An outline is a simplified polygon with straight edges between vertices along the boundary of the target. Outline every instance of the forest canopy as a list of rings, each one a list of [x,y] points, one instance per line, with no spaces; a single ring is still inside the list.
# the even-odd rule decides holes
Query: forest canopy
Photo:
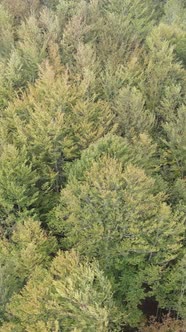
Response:
[[[0,332],[182,332],[186,330],[186,100],[186,4],[183,0],[0,0]]]

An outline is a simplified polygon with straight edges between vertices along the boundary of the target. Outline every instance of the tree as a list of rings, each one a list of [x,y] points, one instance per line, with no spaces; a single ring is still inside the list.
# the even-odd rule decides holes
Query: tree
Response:
[[[112,297],[112,292],[110,283],[104,276],[103,272],[99,268],[96,262],[89,263],[86,260],[81,262],[78,255],[74,251],[67,253],[59,253],[53,262],[49,271],[37,268],[20,294],[14,296],[8,306],[7,314],[13,315],[13,323],[3,325],[0,330],[5,331],[26,331],[30,332],[35,331],[41,332],[48,331],[87,331],[110,331],[112,324],[117,318],[113,316],[116,313]]]
[[[15,226],[12,234],[8,240],[1,235],[0,246],[0,279],[1,323],[4,318],[7,303],[9,302],[13,294],[17,293],[25,284],[31,274],[39,267],[47,267],[51,259],[51,255],[55,253],[57,249],[57,244],[55,238],[51,236],[47,236],[41,228],[40,223],[30,218],[18,220]]]
[[[173,320],[161,318],[162,324],[147,322],[143,328],[166,330],[170,322],[171,330],[180,325],[178,321],[185,318],[185,234],[186,192],[185,169],[186,87],[185,72],[186,8],[184,0],[13,0],[0,0],[0,320],[1,330],[9,332],[109,331],[129,331],[133,326],[139,328],[149,314],[146,310],[149,301],[162,312],[168,311]],[[64,251],[56,257],[57,247]]]
[[[128,310],[128,321],[134,325],[138,322],[141,312],[137,309],[141,300],[146,298],[148,292],[144,289],[144,284],[153,289],[153,284],[160,279],[168,263],[176,259],[182,246],[181,242],[184,230],[183,223],[183,216],[172,212],[169,206],[164,201],[166,196],[160,192],[156,195],[155,181],[145,174],[143,170],[128,163],[122,164],[119,160],[108,155],[103,155],[91,161],[87,158],[87,164],[77,162],[77,166],[70,175],[66,187],[62,190],[59,206],[55,208],[49,225],[62,236],[62,247],[66,249],[74,248],[91,259],[96,258],[113,283],[116,297],[120,302],[124,301]]]
[[[0,6],[0,48],[0,58],[8,55],[12,47],[14,42],[13,33],[13,25],[12,18],[8,11],[1,5]]]
[[[121,1],[111,0],[113,1],[103,2],[103,20],[101,28],[99,32],[98,53],[102,56],[102,60],[106,65],[110,60],[115,66],[115,67],[119,64],[125,64],[130,57],[131,54],[135,49],[145,38],[147,34],[152,28],[153,24],[152,17],[152,6],[151,1],[147,1],[135,0],[136,1],[127,0]]]
[[[134,88],[127,87],[123,87],[119,92],[118,97],[115,98],[115,109],[117,116],[118,122],[119,132],[126,137],[133,137],[136,135],[138,136],[140,133],[149,132],[154,124],[154,119],[152,114],[145,109],[145,101],[140,91],[133,87]]]
[[[166,135],[166,139],[164,141],[167,147],[167,148],[164,149],[164,153],[165,157],[167,160],[167,164],[169,164],[169,171],[172,173],[171,178],[174,180],[178,178],[182,179],[185,177],[186,165],[186,138],[185,140],[186,134],[186,108],[183,104],[179,109],[177,115],[173,116],[170,120],[165,123],[163,127],[165,131]]]
[[[170,310],[168,311],[174,310],[177,314],[177,318],[182,317],[185,321],[186,317],[186,298],[185,294],[186,290],[186,259],[185,250],[183,250],[182,254],[176,264],[172,268],[168,269],[167,274],[161,281],[161,285],[157,283],[156,288],[157,286],[157,298],[160,304],[163,308],[166,308]]]
[[[61,73],[55,74],[54,68],[47,63],[41,68],[40,77],[34,86],[30,87],[29,91],[23,95],[22,101],[18,97],[16,101],[10,104],[3,115],[3,131],[2,135],[7,138],[11,144],[15,144],[19,148],[24,144],[31,164],[34,171],[38,177],[36,185],[39,191],[39,198],[40,212],[43,217],[49,209],[53,207],[54,201],[64,181],[64,165],[66,160],[72,160],[80,155],[81,151],[88,147],[90,143],[94,142],[107,132],[114,130],[114,115],[105,101],[95,101],[94,97],[89,99],[86,95],[86,91],[75,84],[70,84],[68,77],[64,70],[61,78]],[[54,89],[50,90],[52,81]]]
[[[175,24],[180,25],[184,28],[185,28],[186,12],[184,0],[177,0],[179,1],[172,0],[168,0],[165,5],[164,7],[165,15],[165,21],[169,24]]]
[[[32,165],[28,160],[27,153],[24,145],[21,151],[17,149],[12,145],[5,144],[2,149],[0,157],[0,204],[1,210],[0,214],[1,220],[1,231],[8,234],[12,226],[15,222],[16,218],[18,218],[20,214],[27,215],[37,215],[37,210],[38,190],[36,186],[36,183],[38,179],[36,172],[32,170]]]
[[[146,40],[147,53],[144,57],[145,68],[144,69],[145,81],[142,91],[146,97],[146,104],[148,109],[155,113],[156,117],[157,128],[161,130],[161,125],[163,121],[165,121],[167,114],[161,112],[161,104],[165,97],[165,92],[167,92],[168,88],[174,86],[179,86],[182,91],[185,91],[185,74],[184,70],[180,64],[175,61],[174,48],[173,44],[170,37],[171,33],[165,26],[160,24],[159,26],[154,28]],[[180,93],[180,98],[182,99],[181,95]]]

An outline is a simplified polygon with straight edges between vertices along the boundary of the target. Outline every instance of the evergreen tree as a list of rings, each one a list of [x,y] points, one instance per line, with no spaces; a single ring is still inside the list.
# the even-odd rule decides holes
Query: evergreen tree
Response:
[[[166,143],[168,148],[168,151],[165,150],[168,157],[169,164],[170,162],[171,164],[171,170],[173,173],[173,178],[178,177],[182,179],[185,177],[186,167],[186,107],[184,106],[183,106],[179,108],[177,115],[176,115],[168,122],[164,125],[164,127],[167,137]]]
[[[21,214],[26,215],[32,215],[37,214],[37,210],[38,190],[36,187],[36,183],[38,179],[36,172],[32,170],[32,165],[28,161],[27,153],[25,147],[23,146],[21,151],[17,149],[12,145],[6,144],[2,149],[0,159],[0,203],[1,231],[8,234],[9,228],[14,224]]]
[[[59,206],[55,210],[50,223],[58,233],[63,234],[62,246],[66,249],[74,247],[82,254],[99,260],[101,266],[114,283],[117,300],[125,301],[129,316],[128,317],[130,324],[137,324],[140,314],[137,308],[142,300],[148,295],[142,285],[147,284],[150,288],[161,276],[168,263],[176,259],[182,246],[181,242],[183,234],[183,216],[172,213],[170,207],[164,203],[165,198],[163,193],[154,194],[154,180],[146,175],[143,170],[129,164],[122,166],[119,160],[107,156],[103,156],[87,165],[82,165],[82,169],[77,168],[78,172],[77,176],[70,175],[66,188],[62,190]]]
[[[0,328],[6,332],[97,331],[128,331],[133,326],[149,331],[178,330],[185,323],[185,270],[186,156],[185,152],[186,122],[186,82],[185,78],[186,62],[186,8],[184,0],[51,0],[0,0]],[[150,300],[153,308],[158,307],[156,316],[152,323],[146,308]],[[58,244],[63,251],[56,257]],[[169,316],[163,317],[162,313],[169,311]]]
[[[120,89],[118,97],[116,97],[115,102],[115,106],[118,122],[119,130],[121,134],[126,137],[133,137],[140,134],[140,133],[149,132],[153,126],[154,122],[153,115],[145,109],[145,102],[141,93],[135,88],[123,87],[125,88]]]
[[[0,58],[8,55],[12,47],[14,42],[13,33],[13,25],[12,18],[8,11],[1,5],[0,6]]]
[[[14,317],[12,323],[8,324],[4,324],[0,330],[5,331],[36,331],[40,332],[59,331],[110,331],[111,326],[117,319],[113,301],[111,286],[108,280],[104,277],[103,273],[99,268],[96,262],[90,264],[86,261],[80,262],[78,255],[74,252],[69,253],[61,253],[55,258],[49,271],[37,268],[20,294],[14,296],[11,301],[8,307],[8,313]]]
[[[51,259],[50,255],[55,253],[57,249],[57,244],[55,238],[46,235],[42,230],[39,223],[29,218],[24,221],[20,219],[14,228],[13,234],[10,236],[8,240],[1,235],[0,246],[0,300],[1,298],[0,323],[5,317],[5,311],[7,303],[9,302],[13,294],[20,291],[31,274],[38,266],[47,267]]]

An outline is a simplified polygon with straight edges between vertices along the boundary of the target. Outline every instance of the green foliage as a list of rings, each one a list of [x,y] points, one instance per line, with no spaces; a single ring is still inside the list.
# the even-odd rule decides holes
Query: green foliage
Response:
[[[170,310],[175,310],[177,313],[179,315],[185,319],[186,317],[186,305],[185,301],[186,301],[185,295],[186,285],[186,255],[185,257],[184,253],[182,257],[178,262],[165,277],[164,280],[161,281],[161,285],[158,285],[157,299],[162,307],[166,307]]]
[[[164,26],[159,26],[154,28],[149,36],[146,41],[147,45],[147,56],[144,60],[146,63],[146,67],[144,75],[146,76],[145,83],[144,92],[147,97],[147,107],[151,110],[155,112],[158,126],[164,118],[162,120],[162,114],[159,114],[160,105],[165,96],[165,89],[168,89],[169,86],[176,85],[180,85],[185,92],[185,75],[184,71],[179,63],[175,63],[174,58],[174,48],[171,44],[169,40],[166,36]]]
[[[38,178],[36,172],[32,170],[32,166],[28,162],[27,153],[25,147],[23,146],[21,152],[12,145],[5,145],[1,151],[0,162],[0,204],[1,210],[0,214],[1,220],[1,226],[6,233],[8,230],[8,222],[6,222],[6,219],[14,221],[20,214],[32,215],[38,212],[34,207],[37,205],[38,194],[39,194],[35,184]]]
[[[186,47],[186,8],[184,0],[70,0],[0,0],[0,330],[9,332],[110,331],[127,331],[134,327],[152,330],[156,328],[162,331],[179,327],[178,319],[185,319],[185,274],[186,152],[186,107]],[[157,315],[162,322],[147,322],[152,308],[152,315]],[[160,313],[168,311],[173,319],[164,320]],[[57,246],[63,251],[56,256]],[[153,303],[147,310],[149,300]],[[158,314],[153,310],[158,305]]]
[[[96,257],[104,270],[114,283],[115,289],[126,302],[130,314],[132,310],[132,317],[128,317],[130,324],[136,324],[139,318],[139,313],[135,315],[134,311],[145,296],[142,286],[145,283],[151,285],[155,281],[151,270],[156,267],[154,272],[160,279],[161,273],[158,266],[164,266],[176,258],[180,250],[183,231],[183,219],[181,215],[174,215],[169,207],[164,202],[164,193],[153,194],[154,179],[146,176],[143,170],[131,165],[123,167],[119,161],[108,156],[103,156],[92,162],[89,166],[84,168],[80,178],[71,176],[65,189],[62,190],[59,206],[55,210],[51,224],[58,233],[63,234],[62,246],[66,249],[74,247],[82,254],[91,258]],[[125,278],[125,270],[130,274],[128,282]]]
[[[119,130],[123,136],[130,137],[134,137],[134,136],[144,132],[149,132],[153,125],[154,120],[153,116],[145,109],[145,102],[141,93],[135,88],[129,89],[131,88],[127,87],[121,89],[118,96],[115,101],[115,105],[118,122]]]
[[[147,1],[135,0],[136,1],[126,0],[124,1],[118,0],[107,1],[105,12],[105,24],[102,24],[102,30],[103,30],[100,34],[101,41],[98,45],[98,49],[103,58],[103,60],[107,62],[109,57],[114,64],[125,63],[125,62],[132,52],[144,39],[147,34],[151,29],[153,25],[151,18],[152,12],[151,13],[152,8],[150,2],[151,1]]]
[[[49,236],[48,238],[42,230],[39,223],[31,219],[27,219],[24,221],[20,220],[15,227],[12,235],[8,240],[4,238],[0,240],[0,282],[1,314],[1,321],[4,317],[4,312],[7,304],[14,293],[19,291],[24,286],[25,282],[31,273],[39,266],[46,267],[51,259],[50,255],[54,253],[57,249],[57,244],[54,237]]]
[[[25,0],[16,0],[13,2],[10,0],[1,0],[1,1],[11,14],[13,16],[16,23],[20,23],[21,19],[23,19],[29,16],[30,14],[38,9],[39,9],[40,2],[42,2],[42,0],[31,0],[33,1]]]
[[[183,106],[179,108],[177,115],[174,116],[169,122],[165,123],[164,128],[167,138],[166,142],[165,142],[168,148],[167,152],[165,149],[165,156],[167,156],[168,161],[170,165],[170,169],[173,174],[174,179],[176,177],[182,178],[181,179],[185,177],[186,167],[186,107],[184,106]]]
[[[69,84],[67,76],[63,70],[63,76],[55,74],[54,68],[47,63],[41,69],[40,76],[34,87],[30,85],[30,91],[24,95],[21,101],[17,98],[14,103],[11,103],[4,113],[3,119],[4,125],[2,134],[11,144],[13,143],[20,149],[24,143],[29,161],[36,176],[33,182],[39,190],[38,204],[42,216],[53,206],[55,198],[63,183],[64,179],[64,168],[65,160],[72,160],[78,157],[81,151],[88,147],[90,143],[95,141],[110,130],[114,131],[114,115],[105,101],[95,101],[94,98],[87,98],[86,94],[80,85],[77,87]],[[53,88],[51,91],[51,83],[53,83]]]
[[[179,61],[180,59],[185,67],[186,67],[186,45],[185,47],[186,43],[186,37],[183,37],[179,39],[176,44],[176,56],[177,54]]]
[[[5,10],[1,4],[0,6],[0,57],[5,56],[9,53],[12,47],[14,41],[13,38],[13,34],[12,19],[8,11]]]
[[[180,25],[184,28],[185,28],[186,18],[186,10],[184,0],[168,0],[165,5],[165,20],[170,24],[175,24]]]
[[[114,306],[112,296],[111,286],[108,280],[106,279],[96,263],[80,262],[78,255],[74,252],[69,253],[60,253],[54,260],[49,272],[38,268],[33,274],[25,287],[20,294],[14,296],[8,308],[8,312],[14,317],[13,324],[2,326],[1,331],[39,331],[69,331],[69,326],[71,331],[109,331],[109,327],[116,318],[114,315]]]
[[[68,178],[76,178],[81,181],[84,177],[84,173],[89,170],[93,163],[103,157],[107,155],[114,159],[119,160],[122,164],[124,166],[131,163],[137,166],[144,167],[149,174],[156,171],[156,162],[155,158],[156,152],[156,145],[152,143],[151,138],[145,134],[141,134],[137,137],[133,137],[132,142],[127,139],[120,136],[111,134],[107,134],[104,138],[102,138],[95,143],[90,145],[89,148],[82,152],[81,158],[73,163],[68,163],[67,168]]]

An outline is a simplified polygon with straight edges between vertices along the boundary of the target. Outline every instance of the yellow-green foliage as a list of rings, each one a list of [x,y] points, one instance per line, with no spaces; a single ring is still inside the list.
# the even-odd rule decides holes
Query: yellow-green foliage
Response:
[[[127,332],[133,328],[148,327],[150,314],[162,321],[162,313],[169,313],[175,319],[169,323],[177,329],[177,318],[185,320],[185,236],[186,186],[186,6],[183,0],[0,0],[0,330],[4,332],[84,332]],[[161,324],[154,322],[149,328],[166,329],[169,320]]]
[[[82,254],[87,256],[91,259],[95,256],[99,261],[101,266],[104,270],[113,280],[115,284],[115,292],[119,289],[122,295],[127,299],[129,311],[134,315],[134,308],[138,306],[145,295],[142,290],[137,292],[135,285],[139,290],[144,282],[153,286],[154,277],[160,280],[164,273],[164,269],[168,263],[177,258],[182,247],[182,241],[184,229],[183,222],[183,215],[172,212],[170,207],[164,201],[166,196],[162,193],[155,194],[155,181],[146,175],[142,169],[132,165],[123,165],[120,161],[109,156],[102,156],[92,163],[81,173],[70,177],[66,188],[62,190],[59,205],[51,216],[51,226],[58,233],[65,235],[61,245],[66,249],[74,247]],[[128,282],[125,273],[130,274],[133,289],[126,287]],[[130,318],[133,323],[140,317]]]
[[[57,249],[57,244],[55,238],[51,236],[47,236],[41,228],[39,223],[31,218],[27,218],[27,219],[19,221],[14,230],[13,234],[9,236],[9,240],[3,237],[0,241],[0,278],[1,312],[1,321],[3,317],[6,304],[10,299],[14,292],[19,291],[27,279],[34,270],[40,266],[47,267],[51,259],[50,255],[55,253]]]
[[[30,279],[20,294],[13,296],[11,302],[8,306],[8,313],[14,316],[15,323],[2,326],[1,331],[26,331],[30,332],[35,331],[41,332],[42,331],[69,331],[69,326],[71,331],[109,331],[109,325],[118,319],[114,314],[115,310],[112,298],[112,293],[111,286],[108,280],[104,277],[103,273],[95,262],[89,264],[87,261],[81,262],[78,255],[74,251],[67,253],[59,253],[53,262],[49,271],[38,268],[32,274]]]

